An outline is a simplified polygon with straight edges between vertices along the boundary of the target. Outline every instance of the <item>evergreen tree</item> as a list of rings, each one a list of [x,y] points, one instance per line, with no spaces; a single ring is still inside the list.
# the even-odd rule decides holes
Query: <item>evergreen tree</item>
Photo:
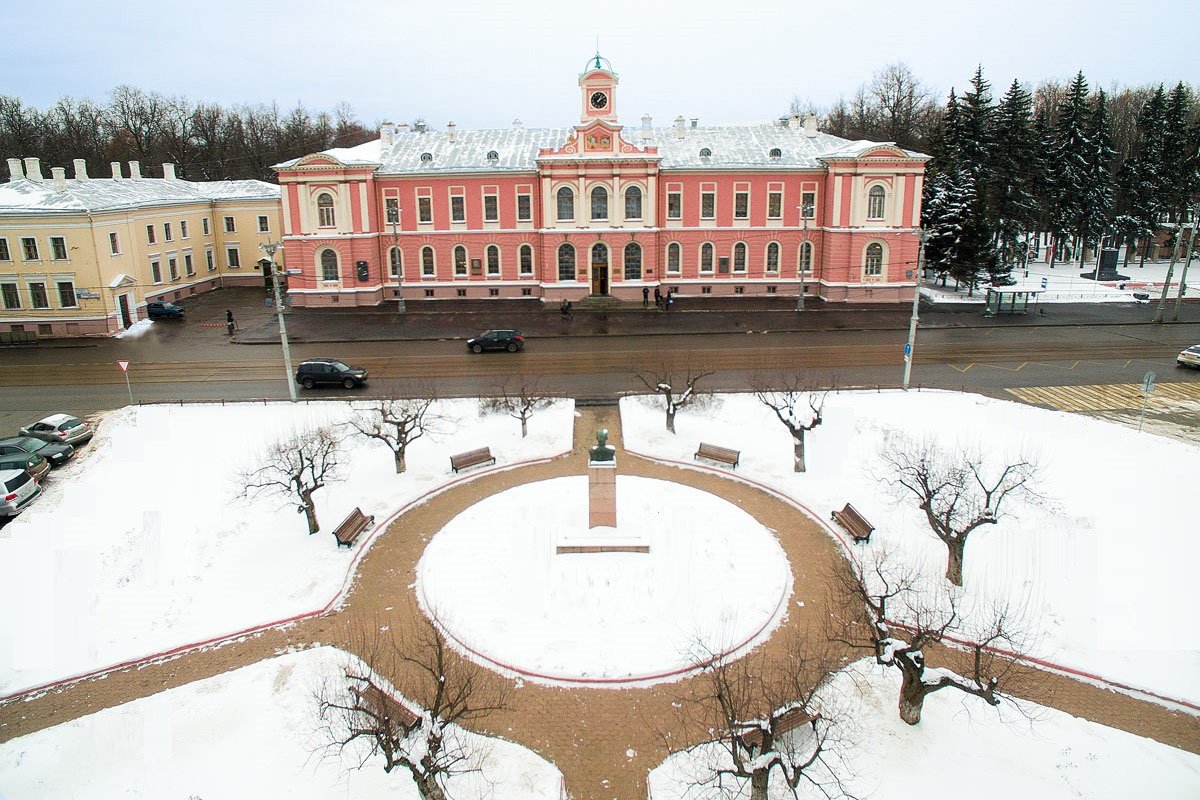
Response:
[[[1081,70],[1068,88],[1055,128],[1054,170],[1052,174],[1054,201],[1052,225],[1057,233],[1066,233],[1073,236],[1078,246],[1082,244],[1085,220],[1084,196],[1089,184],[1089,166],[1092,148],[1086,133],[1090,115],[1087,101],[1089,88]]]
[[[991,204],[996,220],[997,238],[1001,253],[1001,261],[1011,267],[1019,257],[1024,237],[1033,229],[1036,217],[1036,205],[1031,157],[1036,150],[1032,117],[1032,96],[1015,79],[995,112],[995,124],[991,139],[994,143],[989,161],[991,168],[990,184],[993,192]]]
[[[1086,134],[1090,147],[1088,155],[1087,176],[1084,193],[1081,199],[1081,228],[1085,237],[1091,235],[1096,236],[1098,260],[1103,237],[1109,226],[1109,218],[1112,212],[1115,188],[1112,167],[1116,154],[1112,142],[1106,95],[1103,90],[1098,90],[1088,120]]]
[[[1195,101],[1191,89],[1180,81],[1171,91],[1166,101],[1163,132],[1163,176],[1166,208],[1172,221],[1180,221],[1196,195],[1197,141],[1189,122]]]
[[[968,286],[968,296],[973,296],[974,289],[983,275],[1001,283],[1012,283],[1011,279],[999,269],[992,231],[988,223],[983,202],[976,189],[974,181],[969,172],[965,171],[955,195],[956,209],[960,217],[956,240],[953,244],[953,260],[950,266],[950,274],[957,282]]]
[[[1029,174],[1030,186],[1035,206],[1035,218],[1034,227],[1036,232],[1054,231],[1053,221],[1056,204],[1053,162],[1055,148],[1053,127],[1050,121],[1049,108],[1041,108],[1034,117],[1032,134],[1033,148],[1029,162],[1030,166]],[[1049,260],[1053,263],[1053,254]]]
[[[1120,227],[1144,240],[1140,258],[1144,264],[1151,236],[1157,228],[1164,206],[1166,191],[1163,178],[1163,158],[1166,99],[1164,87],[1160,84],[1138,113],[1136,134],[1130,156],[1125,160],[1120,177],[1123,193],[1127,198],[1127,209],[1121,209],[1129,218]]]
[[[970,83],[970,89],[963,94],[960,111],[961,122],[960,145],[962,162],[970,171],[977,184],[981,184],[981,176],[987,175],[988,157],[992,142],[992,118],[994,110],[990,93],[990,85],[983,77],[982,67],[979,65]]]

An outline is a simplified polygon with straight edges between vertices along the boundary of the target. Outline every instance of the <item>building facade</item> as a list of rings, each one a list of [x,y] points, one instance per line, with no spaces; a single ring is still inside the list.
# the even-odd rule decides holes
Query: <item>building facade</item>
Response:
[[[262,285],[270,275],[258,244],[282,237],[278,186],[260,181],[192,182],[176,179],[173,164],[164,164],[162,178],[143,177],[138,162],[129,162],[127,175],[118,161],[111,164],[111,178],[91,178],[82,159],[74,162],[74,178],[67,178],[65,168],[54,167],[47,179],[37,158],[8,159],[10,181],[0,185],[0,332],[48,338],[116,334],[143,318],[147,301],[174,301],[223,285]]]
[[[910,298],[915,285],[921,193],[926,156],[883,143],[844,140],[817,131],[814,118],[789,118],[758,125],[702,127],[679,118],[668,128],[654,128],[648,116],[632,131],[618,124],[618,75],[597,55],[579,77],[580,121],[568,129],[543,129],[457,130],[452,122],[441,132],[384,123],[378,140],[355,147],[329,150],[276,165],[281,186],[285,252],[293,274],[289,291],[295,306],[372,305],[403,299],[536,297],[548,302],[598,295],[641,301],[644,289],[671,289],[683,295],[815,295],[834,302],[895,302]]]

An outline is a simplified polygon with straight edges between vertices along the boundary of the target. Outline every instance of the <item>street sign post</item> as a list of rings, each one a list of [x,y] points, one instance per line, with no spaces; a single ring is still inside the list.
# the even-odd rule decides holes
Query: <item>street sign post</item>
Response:
[[[118,360],[117,363],[125,377],[131,406],[134,402],[133,399],[129,377],[128,373],[129,361],[122,360]]]
[[[911,360],[912,344],[906,343],[903,350],[904,359],[906,363]]]
[[[1139,432],[1141,432],[1143,427],[1145,412],[1149,397],[1156,389],[1156,373],[1153,371],[1147,371],[1144,376],[1141,388],[1143,396],[1143,402],[1141,412],[1139,416]]]

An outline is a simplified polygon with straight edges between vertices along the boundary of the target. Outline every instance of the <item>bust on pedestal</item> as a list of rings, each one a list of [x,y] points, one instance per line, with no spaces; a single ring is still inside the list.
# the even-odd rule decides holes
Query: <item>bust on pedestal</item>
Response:
[[[602,527],[616,527],[616,476],[615,447],[607,443],[607,429],[598,429],[597,434],[597,445],[589,449],[589,528]]]

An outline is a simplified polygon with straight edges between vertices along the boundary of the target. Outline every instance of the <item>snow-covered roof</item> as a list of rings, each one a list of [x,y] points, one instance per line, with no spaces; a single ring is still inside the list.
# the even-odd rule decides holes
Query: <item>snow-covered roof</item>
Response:
[[[675,127],[651,129],[645,137],[641,128],[623,128],[623,139],[639,148],[657,147],[661,169],[751,170],[756,169],[812,169],[822,167],[821,158],[852,156],[885,143],[846,140],[820,131],[809,137],[804,130],[776,122],[741,125],[682,128],[682,137]],[[575,132],[574,128],[529,129],[527,128],[442,131],[397,131],[390,147],[377,140],[351,148],[339,148],[321,152],[345,165],[378,165],[378,174],[429,174],[488,171],[536,171],[539,149],[562,147]],[[302,159],[294,159],[274,166],[282,170],[295,165]],[[920,152],[904,151],[911,158],[925,158]],[[492,151],[497,158],[487,158]]]
[[[52,180],[35,181],[22,179],[0,184],[0,214],[101,212],[160,205],[171,205],[201,201],[224,200],[271,200],[280,198],[280,190],[277,185],[255,180],[194,182],[176,179],[150,178],[128,179],[91,178],[84,180],[68,179],[61,188]]]

